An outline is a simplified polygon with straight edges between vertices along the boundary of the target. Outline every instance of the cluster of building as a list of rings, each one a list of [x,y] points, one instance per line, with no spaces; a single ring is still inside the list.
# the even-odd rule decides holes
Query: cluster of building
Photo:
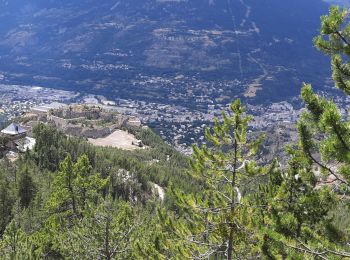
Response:
[[[137,100],[137,96],[133,99],[116,99],[110,100],[100,95],[84,94],[38,87],[6,85],[0,85],[0,121],[2,115],[11,120],[26,111],[30,111],[36,114],[46,114],[52,109],[62,108],[72,103],[94,104],[130,117],[134,116],[136,120],[130,119],[130,123],[138,126],[142,124],[148,125],[155,129],[166,141],[186,153],[191,150],[191,145],[204,142],[203,128],[210,125],[214,118],[221,116],[221,111],[228,111],[228,103],[232,101],[232,95],[228,92],[237,90],[242,82],[225,81],[220,84],[213,85],[180,75],[170,79],[159,77],[147,77],[141,75],[133,84],[147,86],[150,90],[159,91],[160,97],[164,96],[164,89],[169,90],[167,101],[162,102],[162,97],[158,101],[150,102]],[[293,125],[297,120],[301,111],[289,102],[284,101],[267,105],[247,105],[247,112],[253,115],[254,119],[250,124],[250,129],[256,131],[265,130],[280,124]],[[340,107],[349,107],[350,99],[342,97],[333,98]],[[179,85],[183,85],[183,91],[177,91]],[[346,115],[344,108],[341,112]],[[325,95],[327,93],[319,93]],[[141,118],[141,122],[137,118]]]
[[[12,120],[21,115],[25,112],[29,110],[33,107],[45,104],[50,104],[54,102],[66,103],[75,101],[79,96],[77,93],[68,91],[51,89],[47,88],[31,86],[10,85],[0,84],[0,120],[2,116],[8,120]]]
[[[192,109],[178,105],[173,105],[157,103],[149,103],[131,100],[119,100],[113,108],[123,114],[135,115],[142,120],[143,123],[149,125],[156,130],[164,140],[173,145],[180,151],[187,154],[191,152],[191,144],[199,144],[204,142],[204,128],[212,123],[215,118],[220,118],[222,110],[228,112],[229,104],[209,104],[205,107],[199,110]],[[279,124],[294,124],[297,120],[300,113],[300,109],[295,108],[291,103],[285,101],[276,103],[268,105],[247,105],[247,112],[255,116],[250,124],[250,129],[256,131],[266,130]]]

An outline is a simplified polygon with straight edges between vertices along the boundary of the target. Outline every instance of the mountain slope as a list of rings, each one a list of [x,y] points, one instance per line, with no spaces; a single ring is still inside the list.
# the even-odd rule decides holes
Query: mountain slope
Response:
[[[328,5],[320,0],[267,1],[251,0],[120,0],[85,0],[67,1],[39,0],[32,3],[22,0],[4,1],[0,1],[0,67],[6,83],[33,84],[98,93],[111,97],[132,98],[148,101],[172,102],[187,105],[192,104],[199,97],[207,96],[218,101],[244,95],[260,102],[283,99],[298,94],[301,81],[310,81],[322,85],[328,74],[328,61],[312,47],[312,37],[317,34],[319,23],[319,16],[327,12]]]

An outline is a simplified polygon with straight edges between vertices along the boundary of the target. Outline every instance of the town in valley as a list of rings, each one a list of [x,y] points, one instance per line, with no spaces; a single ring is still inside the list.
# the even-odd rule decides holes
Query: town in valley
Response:
[[[180,151],[185,154],[191,154],[193,144],[204,144],[204,128],[210,125],[214,118],[220,118],[222,111],[227,111],[230,103],[216,102],[207,98],[202,100],[200,104],[200,109],[194,109],[178,105],[147,102],[130,99],[125,99],[109,100],[103,96],[55,89],[35,86],[5,85],[1,85],[0,90],[0,117],[3,122],[9,122],[29,111],[42,108],[47,109],[54,109],[58,107],[62,104],[66,105],[73,104],[84,104],[97,105],[107,108],[125,115],[133,116],[139,118],[143,124],[148,125],[158,133],[165,141],[174,146]],[[292,104],[298,102],[293,102],[281,101],[283,102],[274,103],[267,105],[260,105],[246,104],[247,112],[255,117],[250,124],[250,130],[264,131],[268,130],[273,134],[280,133],[285,142],[296,140],[296,131],[294,130],[294,125],[301,111],[300,106]],[[334,100],[345,108],[350,102],[350,98],[339,97]]]

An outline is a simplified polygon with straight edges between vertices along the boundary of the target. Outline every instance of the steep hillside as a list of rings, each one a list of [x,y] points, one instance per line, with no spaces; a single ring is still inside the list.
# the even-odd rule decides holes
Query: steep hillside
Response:
[[[41,0],[28,2],[22,0],[4,1],[0,1],[0,69],[4,83],[33,84],[98,93],[116,97],[179,103],[189,106],[197,98],[204,95],[221,100],[223,95],[232,98],[239,94],[261,101],[279,100],[298,94],[301,81],[310,81],[322,85],[328,75],[328,61],[312,47],[312,37],[317,34],[319,23],[319,16],[327,12],[328,4],[319,0],[268,1],[250,0],[190,0],[106,0],[102,1],[90,0],[63,1]],[[191,87],[191,93],[186,92]]]

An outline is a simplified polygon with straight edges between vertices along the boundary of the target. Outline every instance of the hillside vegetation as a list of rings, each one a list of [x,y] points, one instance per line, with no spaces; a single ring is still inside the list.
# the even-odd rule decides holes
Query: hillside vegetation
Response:
[[[204,129],[207,145],[193,148],[192,158],[185,157],[166,144],[148,128],[133,132],[149,148],[144,150],[124,151],[113,148],[94,147],[82,138],[68,136],[49,125],[39,124],[33,130],[36,141],[35,149],[22,154],[18,160],[12,163],[5,159],[0,162],[0,259],[261,259],[350,259],[349,203],[350,175],[350,131],[348,119],[341,114],[335,103],[316,94],[310,85],[304,85],[300,94],[306,107],[296,127],[299,135],[298,142],[285,147],[289,160],[282,166],[278,158],[262,164],[260,159],[264,136],[249,133],[248,126],[252,118],[247,112],[239,99],[230,104],[230,111],[214,122],[212,128]],[[348,22],[348,11],[333,7],[327,16],[322,17],[320,34],[314,41],[317,48],[332,57],[332,68],[335,85],[346,94],[350,95],[350,51],[350,26]]]

